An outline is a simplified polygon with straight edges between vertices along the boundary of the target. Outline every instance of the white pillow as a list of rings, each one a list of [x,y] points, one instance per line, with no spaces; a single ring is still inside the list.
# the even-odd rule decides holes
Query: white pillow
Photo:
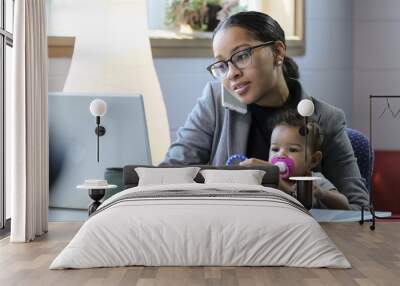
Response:
[[[200,169],[199,167],[193,167],[171,168],[154,168],[138,167],[134,169],[138,173],[139,179],[138,186],[158,185],[173,184],[195,183],[193,179],[195,178]]]
[[[231,183],[242,184],[257,185],[261,185],[263,177],[266,172],[262,170],[220,170],[208,169],[200,171],[205,180],[205,183]]]

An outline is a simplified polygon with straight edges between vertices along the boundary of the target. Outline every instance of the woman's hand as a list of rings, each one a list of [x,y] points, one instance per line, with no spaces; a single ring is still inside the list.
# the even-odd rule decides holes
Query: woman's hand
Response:
[[[239,163],[240,166],[244,166],[248,167],[253,166],[274,166],[270,162],[254,158],[249,158]]]

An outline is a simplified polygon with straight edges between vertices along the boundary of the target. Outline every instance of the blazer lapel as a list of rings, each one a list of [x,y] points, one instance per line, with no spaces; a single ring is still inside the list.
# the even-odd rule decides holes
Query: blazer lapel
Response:
[[[228,157],[235,154],[246,155],[247,149],[247,144],[249,132],[251,124],[251,113],[247,112],[246,114],[242,114],[231,110],[229,110],[228,115],[228,138],[227,143]]]

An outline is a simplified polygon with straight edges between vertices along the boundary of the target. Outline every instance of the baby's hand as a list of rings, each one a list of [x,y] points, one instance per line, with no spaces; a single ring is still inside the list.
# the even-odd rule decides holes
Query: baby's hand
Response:
[[[313,185],[313,202],[315,202],[319,200],[320,200],[324,193],[324,191],[314,184]]]
[[[280,178],[279,181],[279,189],[288,194],[292,196],[295,196],[296,190],[296,184],[292,184],[292,185],[286,181]]]

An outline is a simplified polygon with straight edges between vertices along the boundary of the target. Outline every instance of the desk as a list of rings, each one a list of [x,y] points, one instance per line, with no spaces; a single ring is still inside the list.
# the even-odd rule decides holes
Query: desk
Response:
[[[311,209],[310,211],[314,218],[319,222],[358,222],[360,219],[360,211],[331,210],[321,209]],[[60,208],[49,208],[49,221],[54,222],[60,222],[64,221],[75,222],[82,222],[87,220],[88,216],[87,210],[70,209]],[[391,216],[391,212],[375,212],[380,217],[387,217]],[[364,211],[364,219],[367,220],[372,218],[369,211]]]
[[[355,222],[361,220],[361,211],[339,210],[317,209],[311,209],[310,211],[314,218],[319,222]],[[389,217],[393,214],[390,212],[375,212],[375,215],[379,217]],[[364,220],[368,220],[372,219],[372,215],[371,215],[370,211],[364,211]]]

